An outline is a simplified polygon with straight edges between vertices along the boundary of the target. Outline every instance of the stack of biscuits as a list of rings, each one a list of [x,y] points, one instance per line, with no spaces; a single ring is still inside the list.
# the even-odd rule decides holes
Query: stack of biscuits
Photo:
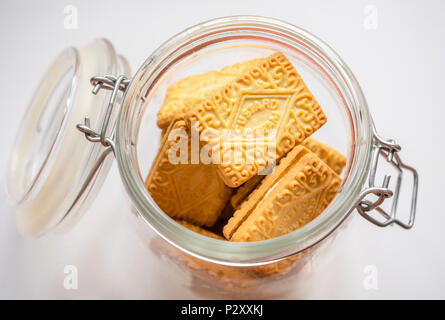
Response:
[[[293,66],[280,51],[270,56],[236,64],[222,69],[184,78],[168,88],[164,102],[158,113],[157,124],[162,129],[161,146],[146,179],[146,186],[153,199],[164,212],[183,226],[202,235],[225,241],[260,241],[280,236],[298,229],[318,216],[330,203],[340,188],[341,182],[340,174],[346,163],[346,158],[334,149],[314,139],[310,136],[327,122],[327,117]],[[255,138],[261,136],[273,134],[273,152],[265,151],[262,157],[253,157],[247,145],[262,145]],[[228,132],[254,132],[252,141],[228,139]],[[233,147],[225,148],[214,141],[231,141]],[[202,160],[203,148],[208,159]],[[192,152],[198,146],[200,153]],[[185,155],[177,155],[185,150]],[[197,143],[193,137],[199,137]],[[212,136],[205,139],[201,136]]]

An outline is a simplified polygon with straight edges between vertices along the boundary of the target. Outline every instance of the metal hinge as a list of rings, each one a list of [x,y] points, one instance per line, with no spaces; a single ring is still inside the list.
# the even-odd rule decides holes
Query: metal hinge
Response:
[[[404,164],[401,160],[399,154],[401,150],[400,145],[396,144],[394,140],[384,140],[378,135],[374,128],[374,147],[372,157],[371,168],[368,183],[368,188],[363,191],[360,195],[358,203],[356,207],[359,213],[365,218],[376,225],[381,227],[385,227],[394,223],[406,229],[410,229],[414,225],[417,201],[418,181],[418,173],[414,168]],[[398,203],[404,170],[405,171],[411,172],[413,176],[413,185],[411,195],[411,202],[410,213],[408,222],[403,222],[397,218]],[[389,190],[390,175],[385,175],[381,186],[377,186],[375,180],[379,157],[381,156],[398,171],[397,180],[394,190]],[[380,206],[387,198],[393,198],[390,214]],[[374,210],[382,216],[384,220],[380,222],[369,214]],[[371,194],[377,195],[377,200],[372,201],[365,199]]]
[[[122,75],[117,77],[113,75],[106,75],[104,76],[98,76],[91,78],[90,82],[94,87],[92,91],[93,94],[97,94],[101,89],[111,90],[112,91],[110,99],[102,125],[100,133],[92,129],[90,125],[90,119],[86,116],[83,124],[79,124],[76,126],[78,130],[85,134],[86,139],[91,142],[100,142],[105,147],[110,147],[114,153],[115,147],[113,137],[107,137],[106,134],[110,119],[119,91],[124,92],[130,83],[129,79]]]

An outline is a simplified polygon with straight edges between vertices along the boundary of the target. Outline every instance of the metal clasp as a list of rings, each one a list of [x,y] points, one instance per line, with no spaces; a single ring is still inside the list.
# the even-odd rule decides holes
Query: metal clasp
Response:
[[[369,178],[368,188],[361,193],[356,207],[359,213],[365,218],[376,225],[381,227],[385,227],[394,223],[406,229],[410,229],[414,225],[416,210],[418,186],[418,173],[414,168],[404,164],[401,160],[399,154],[401,150],[400,145],[396,144],[394,140],[385,140],[380,137],[374,127],[374,148],[372,156],[371,168]],[[412,173],[413,177],[413,184],[411,196],[411,206],[409,220],[406,224],[397,218],[397,212],[400,189],[404,171],[408,171]],[[380,155],[398,171],[396,184],[394,190],[389,190],[390,175],[385,175],[381,186],[376,185],[375,180],[378,162]],[[390,213],[387,213],[380,205],[387,199],[393,197],[393,201]],[[383,222],[376,219],[369,214],[375,209],[385,220]],[[377,195],[377,200],[373,201],[367,200],[366,197],[371,194]]]
[[[107,137],[106,134],[110,119],[119,91],[125,91],[130,81],[129,79],[122,75],[117,77],[113,75],[107,75],[103,76],[98,76],[91,78],[90,82],[94,87],[92,91],[93,94],[97,94],[101,89],[112,90],[112,92],[100,133],[90,128],[90,119],[86,116],[83,124],[79,124],[76,126],[78,130],[84,133],[87,140],[91,142],[100,142],[105,147],[110,147],[114,153],[115,151],[115,145],[112,137]]]

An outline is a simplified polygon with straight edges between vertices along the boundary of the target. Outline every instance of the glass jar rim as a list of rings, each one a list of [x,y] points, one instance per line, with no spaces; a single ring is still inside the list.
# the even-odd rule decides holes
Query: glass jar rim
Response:
[[[161,45],[142,65],[133,78],[125,94],[116,127],[116,158],[123,183],[132,202],[145,223],[152,227],[157,234],[176,247],[198,258],[217,263],[229,265],[256,265],[279,260],[308,248],[324,239],[340,225],[353,210],[369,171],[370,157],[372,146],[372,120],[366,101],[359,84],[350,70],[337,53],[321,40],[303,29],[277,19],[255,16],[230,16],[207,21],[189,28],[174,36]],[[130,116],[132,104],[140,98],[139,82],[146,76],[152,82],[162,74],[162,68],[170,62],[180,58],[180,52],[184,47],[192,45],[195,40],[201,41],[207,37],[217,38],[231,32],[240,32],[240,30],[264,33],[265,37],[273,35],[291,43],[297,43],[313,50],[324,63],[329,72],[335,72],[339,81],[353,103],[351,108],[354,134],[353,155],[349,170],[349,174],[342,187],[342,195],[337,195],[325,211],[311,222],[288,234],[272,239],[256,242],[234,242],[218,240],[206,237],[182,227],[161,211],[151,198],[138,171],[135,142],[131,138],[131,134],[135,128]]]

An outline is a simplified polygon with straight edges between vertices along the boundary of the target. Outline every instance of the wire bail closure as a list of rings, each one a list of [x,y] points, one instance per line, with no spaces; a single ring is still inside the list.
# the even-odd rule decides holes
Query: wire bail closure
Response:
[[[405,229],[410,229],[414,224],[416,212],[418,185],[418,173],[413,167],[406,165],[401,161],[399,154],[401,150],[400,145],[396,144],[394,140],[385,140],[381,138],[373,126],[374,146],[368,184],[368,188],[363,191],[360,195],[356,206],[357,210],[364,218],[380,227],[385,227],[394,223]],[[412,173],[413,177],[413,184],[411,196],[411,206],[409,219],[407,223],[403,222],[397,218],[398,203],[404,170]],[[389,189],[390,175],[385,175],[381,186],[376,185],[375,180],[378,163],[380,155],[398,171],[397,180],[394,191]],[[381,206],[384,201],[393,196],[393,201],[390,213],[386,212]],[[385,219],[383,222],[374,218],[369,213],[375,210]],[[373,194],[378,197],[375,201],[366,200],[366,196]]]
[[[96,95],[101,89],[112,90],[112,92],[100,133],[90,128],[90,119],[86,116],[83,124],[79,124],[76,126],[78,130],[85,134],[86,139],[91,142],[100,142],[105,147],[110,147],[114,154],[115,150],[115,146],[113,138],[114,132],[111,137],[107,137],[106,134],[110,119],[119,91],[124,92],[131,81],[122,75],[117,77],[113,75],[106,75],[104,76],[96,76],[91,78],[90,81],[94,87],[92,93]]]

